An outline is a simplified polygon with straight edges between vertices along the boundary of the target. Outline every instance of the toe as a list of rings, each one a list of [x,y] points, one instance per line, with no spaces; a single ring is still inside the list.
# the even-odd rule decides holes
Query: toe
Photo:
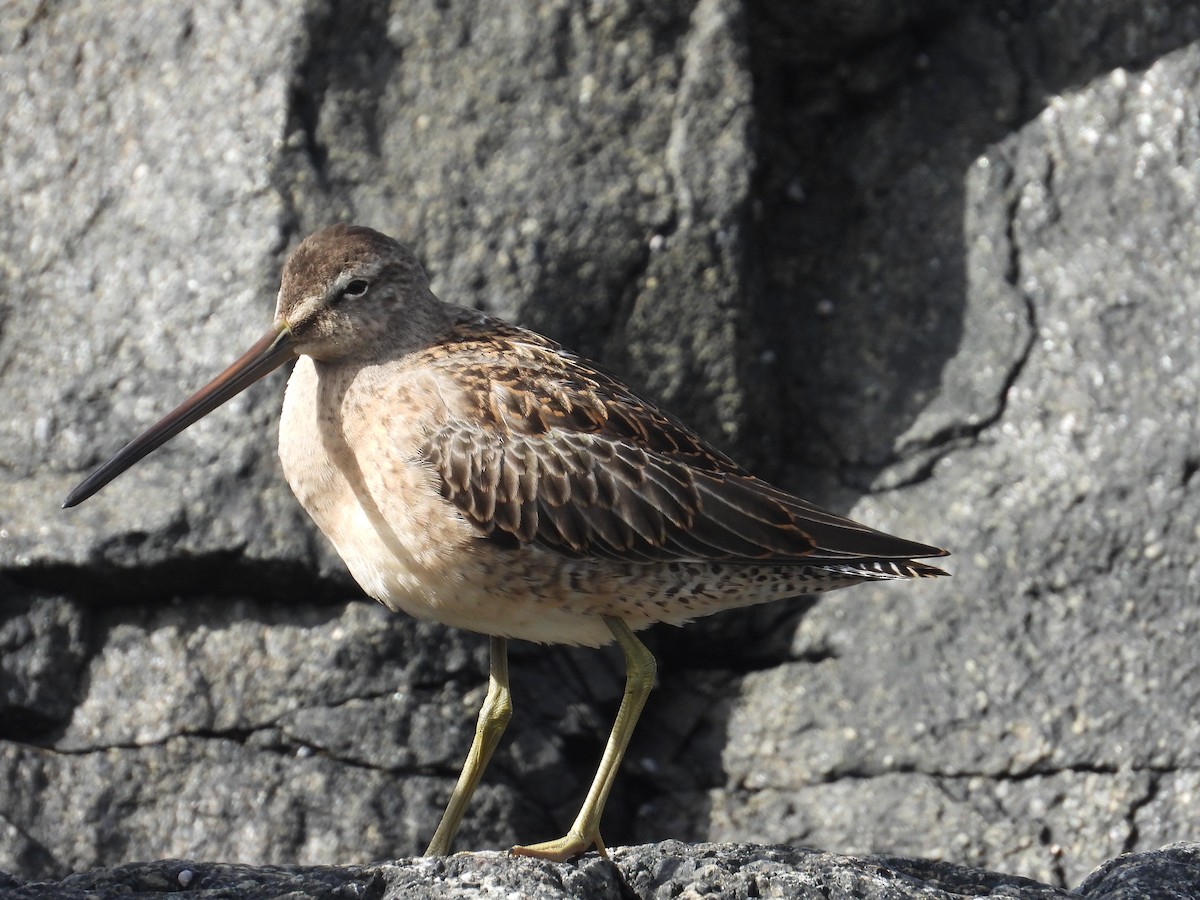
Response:
[[[573,831],[559,839],[526,846],[514,846],[510,851],[515,855],[544,859],[557,862],[563,862],[586,853],[595,845],[603,856],[607,856],[598,834],[593,837],[587,837],[578,832]]]

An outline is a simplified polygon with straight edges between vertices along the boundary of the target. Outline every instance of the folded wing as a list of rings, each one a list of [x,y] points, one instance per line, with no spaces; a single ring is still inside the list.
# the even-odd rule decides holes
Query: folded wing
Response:
[[[423,453],[442,481],[443,494],[487,537],[509,546],[532,544],[569,556],[594,556],[646,562],[695,560],[784,564],[841,564],[862,561],[901,561],[946,555],[941,549],[890,536],[819,508],[751,476],[674,419],[605,374],[547,344],[520,348],[521,365],[512,365],[512,353],[499,357],[495,366],[475,366],[465,385],[475,399],[478,414],[450,421],[429,434]],[[936,568],[913,562],[897,575],[937,574]]]

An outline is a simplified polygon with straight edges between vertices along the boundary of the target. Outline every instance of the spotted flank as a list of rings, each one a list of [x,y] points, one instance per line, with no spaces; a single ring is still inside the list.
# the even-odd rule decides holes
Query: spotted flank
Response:
[[[821,593],[869,581],[938,576],[944,574],[940,569],[920,562],[868,561],[855,564],[797,564],[785,565],[728,563],[708,561],[682,561],[655,565],[633,562],[603,562],[576,560],[561,568],[565,576],[557,586],[540,591],[542,605],[556,607],[563,615],[618,616],[636,631],[657,623],[682,625],[718,611],[777,601],[808,594]],[[492,598],[498,600],[506,595],[504,585],[496,584]],[[525,586],[538,582],[533,570],[526,569]],[[506,601],[516,607],[521,601],[515,597]]]

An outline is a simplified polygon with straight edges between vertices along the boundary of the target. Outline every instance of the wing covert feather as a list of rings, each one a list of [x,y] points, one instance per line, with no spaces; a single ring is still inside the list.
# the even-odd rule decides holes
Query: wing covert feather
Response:
[[[428,433],[423,455],[441,480],[443,493],[482,533],[511,547],[531,543],[568,556],[593,556],[639,561],[697,560],[783,564],[845,563],[860,560],[899,560],[946,555],[940,549],[890,536],[824,510],[753,477],[678,421],[610,376],[564,352],[547,339],[511,326],[471,319],[458,329],[456,350],[474,361],[442,372],[460,391],[464,409]],[[458,356],[458,352],[430,358],[430,366]]]

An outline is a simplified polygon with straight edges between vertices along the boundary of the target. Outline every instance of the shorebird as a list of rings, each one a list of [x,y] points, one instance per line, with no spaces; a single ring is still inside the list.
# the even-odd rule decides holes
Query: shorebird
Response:
[[[297,359],[285,392],[278,444],[283,472],[298,500],[330,540],[363,590],[392,610],[491,636],[489,685],[467,758],[425,855],[448,854],[469,801],[512,713],[506,652],[508,639],[599,647],[615,640],[625,655],[625,692],[595,777],[574,824],[562,838],[512,849],[514,853],[562,861],[603,845],[599,827],[607,796],[655,678],[656,661],[634,633],[660,621],[677,625],[722,610],[879,580],[933,577],[947,573],[918,559],[947,555],[942,549],[889,535],[828,512],[754,477],[677,420],[604,371],[536,333],[437,299],[412,251],[369,227],[334,225],[303,239],[284,267],[273,325],[239,360],[88,476],[68,496],[63,507],[77,505],[179,432],[282,364]]]

